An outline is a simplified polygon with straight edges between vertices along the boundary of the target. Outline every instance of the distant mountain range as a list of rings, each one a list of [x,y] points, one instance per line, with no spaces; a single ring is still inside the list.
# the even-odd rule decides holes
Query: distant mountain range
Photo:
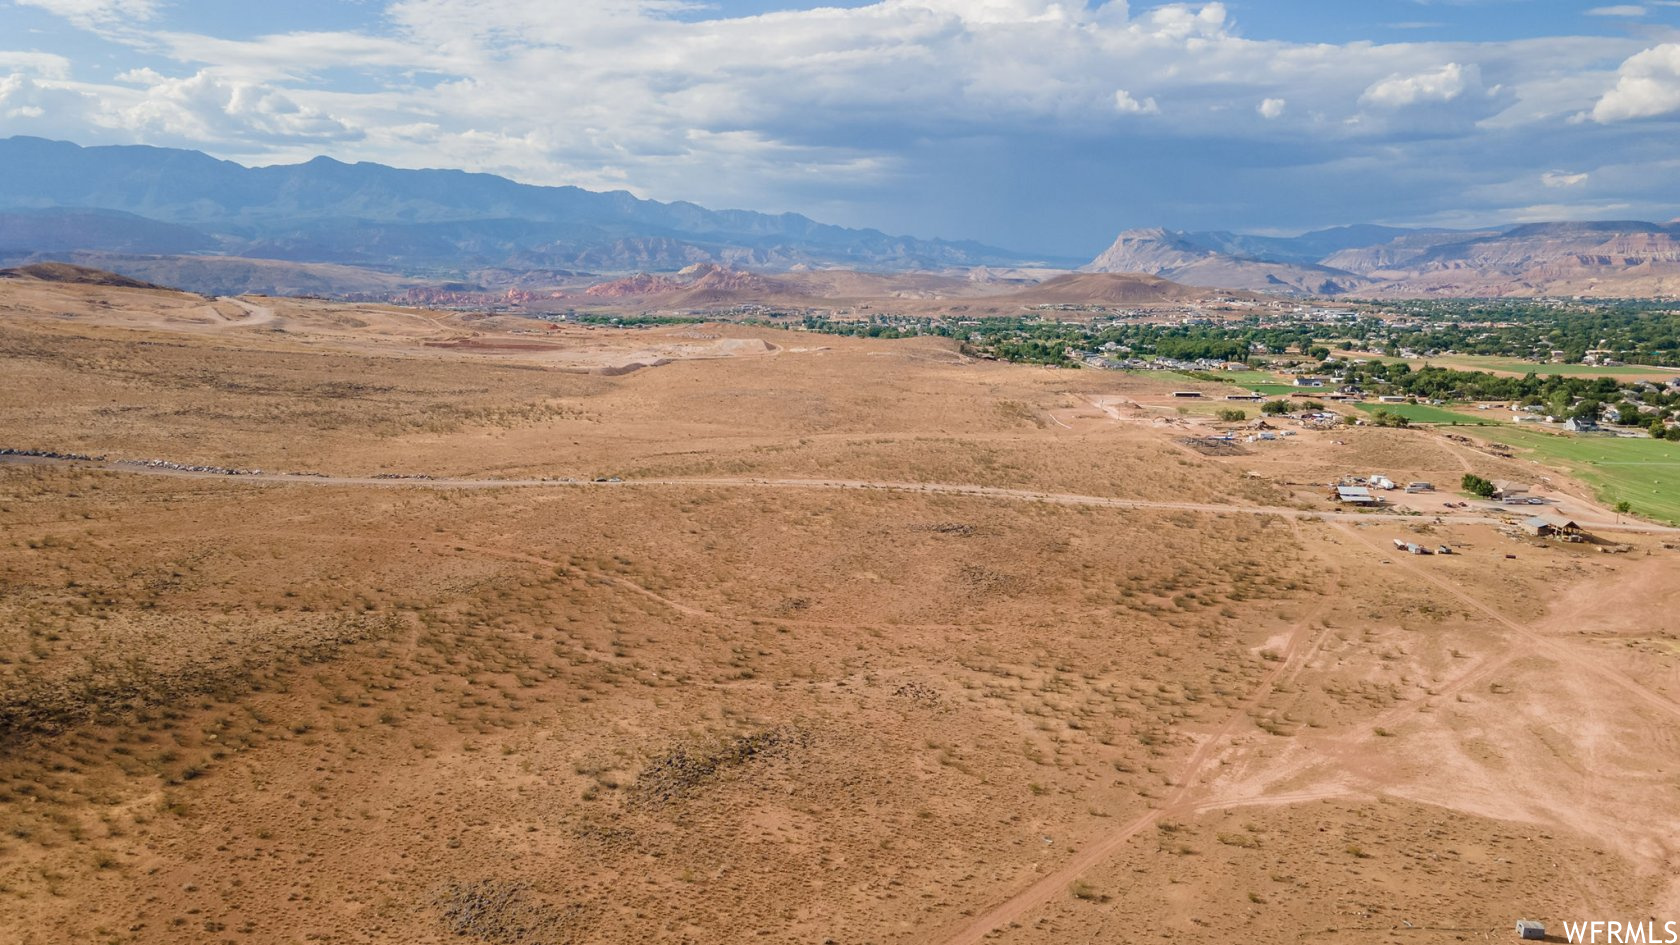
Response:
[[[1022,264],[1026,255],[970,242],[926,240],[822,224],[797,214],[773,215],[640,199],[626,192],[598,193],[574,187],[541,187],[455,170],[404,170],[371,163],[345,164],[322,156],[303,164],[250,168],[193,151],[138,146],[90,147],[29,137],[0,138],[0,258],[70,252],[169,255],[207,253],[296,262],[347,264],[410,274],[485,268],[602,272],[670,270],[705,262],[764,269],[835,265],[887,270]]]
[[[1128,230],[1092,262],[1044,258],[969,242],[919,239],[823,224],[797,214],[773,215],[640,199],[628,193],[525,185],[496,176],[451,170],[404,170],[371,163],[346,164],[323,157],[301,164],[250,168],[193,151],[139,146],[87,147],[35,138],[0,139],[0,265],[62,259],[206,293],[264,292],[385,298],[413,291],[460,295],[574,288],[638,273],[672,273],[695,266],[773,274],[809,269],[899,273],[983,268],[1147,274],[1198,288],[1337,297],[1590,295],[1680,297],[1680,223],[1617,222],[1532,224],[1470,231],[1355,225],[1284,237],[1155,229]],[[679,294],[742,296],[771,290],[735,280],[724,286],[683,286]],[[1074,281],[1062,284],[1058,295],[1103,284]]]
[[[1529,224],[1475,231],[1354,226],[1325,230],[1287,238],[1246,236],[1220,232],[1181,232],[1158,229],[1127,230],[1086,268],[1090,272],[1144,272],[1193,286],[1303,295],[1374,297],[1579,295],[1609,297],[1672,297],[1680,295],[1680,223],[1611,222]]]

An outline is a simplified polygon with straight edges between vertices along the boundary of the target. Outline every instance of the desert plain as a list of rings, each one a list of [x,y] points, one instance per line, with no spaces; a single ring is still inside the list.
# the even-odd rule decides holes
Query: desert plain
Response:
[[[991,363],[944,339],[864,340],[723,323],[632,330],[295,299],[215,299],[148,288],[0,280],[0,448],[27,451],[0,461],[0,940],[57,943],[667,943],[1474,942],[1509,937],[1515,920],[1680,918],[1680,532],[1615,517],[1561,472],[1439,430],[1342,427],[1211,448],[1212,414],[1147,375]],[[1574,545],[1525,537],[1500,513],[1444,507],[1464,472],[1530,484],[1596,538]],[[1324,483],[1369,472],[1438,484],[1406,514],[1336,509]],[[1404,555],[1395,538],[1455,553]]]

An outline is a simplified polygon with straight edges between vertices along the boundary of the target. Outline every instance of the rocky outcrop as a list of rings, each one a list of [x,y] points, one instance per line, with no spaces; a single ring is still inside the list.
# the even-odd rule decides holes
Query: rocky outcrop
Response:
[[[1133,229],[1121,233],[1113,245],[1084,268],[1086,272],[1141,273],[1159,276],[1188,286],[1289,294],[1313,295],[1342,294],[1367,282],[1354,273],[1318,265],[1238,256],[1220,251],[1198,239],[1198,235],[1157,229]]]
[[[1509,228],[1459,232],[1425,231],[1407,233],[1367,246],[1344,246],[1310,263],[1290,262],[1303,248],[1323,243],[1312,234],[1297,238],[1233,239],[1230,234],[1179,233],[1163,230],[1128,230],[1087,268],[1094,271],[1130,271],[1159,275],[1187,285],[1291,294],[1396,296],[1417,295],[1474,296],[1537,295],[1670,296],[1680,284],[1680,225],[1609,221],[1533,224]],[[1238,256],[1215,247],[1251,245],[1270,251],[1274,258]],[[1387,236],[1393,232],[1370,227],[1374,235]]]

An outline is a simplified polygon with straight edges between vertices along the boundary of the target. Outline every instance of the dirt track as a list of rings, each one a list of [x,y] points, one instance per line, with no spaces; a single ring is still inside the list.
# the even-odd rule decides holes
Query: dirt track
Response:
[[[1185,511],[1218,514],[1228,513],[1277,516],[1294,520],[1320,520],[1337,522],[1414,521],[1419,517],[1384,516],[1361,512],[1324,511],[1274,506],[1156,501],[958,484],[828,479],[798,479],[735,477],[657,478],[611,481],[548,479],[494,479],[427,477],[380,478],[281,473],[242,473],[237,475],[149,466],[123,461],[91,462],[28,456],[0,456],[0,463],[19,465],[75,465],[131,474],[272,484],[277,483],[348,487],[396,487],[445,489],[566,488],[629,488],[683,486],[779,488],[823,490],[865,489],[884,491],[991,498],[1121,510]],[[1597,530],[1644,534],[1680,534],[1680,528],[1635,522],[1584,521],[1583,525]],[[1449,521],[1459,524],[1503,525],[1505,518],[1474,515],[1452,515]]]
[[[926,941],[940,945],[976,945],[1060,897],[1076,883],[1152,825],[1174,815],[1189,816],[1249,806],[1283,806],[1369,796],[1339,784],[1344,768],[1357,762],[1352,755],[1337,757],[1335,764],[1308,775],[1320,780],[1331,776],[1322,786],[1284,793],[1250,793],[1242,783],[1198,797],[1198,781],[1229,746],[1228,740],[1280,684],[1300,671],[1321,645],[1328,628],[1309,635],[1309,625],[1325,611],[1322,605],[1302,619],[1291,634],[1286,656],[1216,731],[1207,736],[1173,776],[1178,787],[1162,805],[1138,817],[1113,832],[1094,839],[1063,864],[1046,873],[1026,887],[959,926],[929,936]],[[1400,704],[1374,720],[1383,725],[1395,725],[1417,713],[1427,699],[1441,699],[1486,681],[1492,673],[1508,666],[1528,648],[1542,652],[1563,665],[1613,684],[1643,703],[1667,715],[1680,719],[1680,705],[1577,649],[1543,635],[1427,569],[1402,559],[1399,565],[1411,575],[1458,600],[1511,633],[1506,650],[1484,660],[1426,698]],[[1340,523],[1334,527],[1355,542],[1383,556],[1388,550]],[[1374,792],[1381,795],[1383,786],[1372,784]],[[1324,758],[1308,758],[1320,765]],[[1304,766],[1296,774],[1310,774]]]
[[[1093,841],[1063,865],[1048,873],[1006,901],[990,908],[948,935],[942,934],[929,939],[942,945],[977,945],[999,928],[1017,920],[1061,893],[1092,867],[1105,860],[1147,827],[1176,812],[1185,814],[1216,809],[1224,805],[1220,800],[1205,800],[1193,805],[1199,778],[1229,745],[1229,739],[1247,720],[1248,714],[1262,704],[1282,678],[1298,671],[1316,647],[1323,632],[1310,634],[1310,625],[1323,613],[1326,605],[1321,603],[1294,626],[1286,655],[1237,708],[1231,712],[1223,724],[1203,740],[1173,778],[1179,786],[1165,804],[1138,817],[1116,831]],[[1314,800],[1334,796],[1333,792],[1318,792],[1307,797]],[[1255,803],[1257,799],[1247,798],[1235,803]]]

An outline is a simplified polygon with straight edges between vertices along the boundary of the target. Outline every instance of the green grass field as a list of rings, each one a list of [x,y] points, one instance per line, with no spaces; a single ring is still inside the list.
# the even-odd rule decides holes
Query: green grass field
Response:
[[[1449,355],[1427,359],[1404,359],[1366,353],[1338,352],[1339,356],[1364,359],[1369,361],[1390,363],[1403,361],[1416,368],[1428,365],[1466,371],[1482,371],[1520,375],[1527,374],[1590,377],[1646,378],[1654,380],[1666,380],[1680,375],[1680,367],[1641,365],[1628,365],[1605,367],[1577,364],[1537,363],[1509,357],[1466,355]]]
[[[1199,385],[1210,383],[1175,371],[1160,371],[1132,370],[1125,373],[1146,377],[1182,386],[1186,389],[1194,389]]]
[[[1219,372],[1215,375],[1222,379],[1239,385],[1246,386],[1261,384],[1279,384],[1279,379],[1270,372],[1255,370]]]
[[[1400,403],[1361,403],[1354,405],[1360,410],[1372,415],[1380,409],[1403,417],[1414,423],[1443,424],[1497,424],[1503,414],[1491,412],[1459,412],[1429,405]]]
[[[1287,396],[1298,393],[1309,397],[1326,393],[1334,388],[1298,388],[1270,372],[1257,370],[1210,372],[1209,377],[1221,382],[1229,383],[1241,388],[1269,396]],[[1165,376],[1180,376],[1172,373]]]
[[[1524,361],[1517,359],[1466,355],[1437,358],[1429,362],[1437,365],[1461,369],[1526,374],[1575,376],[1584,377],[1636,377],[1669,378],[1680,375],[1680,368],[1643,365],[1629,365],[1606,367],[1577,364],[1544,364]]]
[[[1529,452],[1528,458],[1560,468],[1594,488],[1600,500],[1613,507],[1616,502],[1627,500],[1637,516],[1680,525],[1680,443],[1667,441],[1560,435],[1509,425],[1479,429],[1476,435]]]

